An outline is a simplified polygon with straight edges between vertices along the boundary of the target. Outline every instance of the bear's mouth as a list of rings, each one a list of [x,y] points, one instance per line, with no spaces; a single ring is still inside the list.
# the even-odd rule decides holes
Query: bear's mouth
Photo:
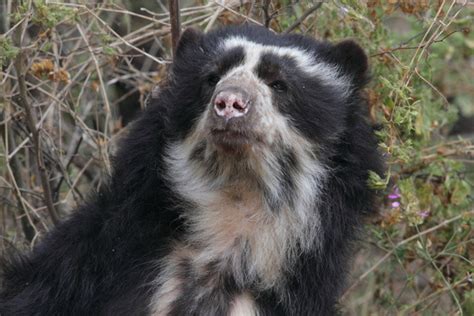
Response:
[[[253,145],[257,142],[257,138],[252,133],[231,129],[212,129],[210,134],[212,142],[219,148],[229,153],[246,151]]]

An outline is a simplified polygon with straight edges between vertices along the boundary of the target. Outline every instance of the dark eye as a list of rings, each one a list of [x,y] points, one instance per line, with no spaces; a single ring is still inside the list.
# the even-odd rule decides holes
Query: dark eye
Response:
[[[208,79],[208,83],[210,86],[214,86],[217,85],[217,84],[220,80],[220,76],[219,76],[216,74],[213,74],[209,75]]]
[[[271,82],[269,85],[271,88],[279,92],[283,92],[286,91],[286,85],[283,81],[279,80],[278,80]]]

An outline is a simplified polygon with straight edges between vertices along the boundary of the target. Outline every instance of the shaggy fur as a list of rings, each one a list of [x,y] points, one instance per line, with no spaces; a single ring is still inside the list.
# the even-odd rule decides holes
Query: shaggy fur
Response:
[[[277,35],[259,27],[241,26],[224,28],[204,35],[190,28],[182,35],[168,83],[132,127],[113,161],[113,171],[109,184],[45,237],[32,253],[13,257],[4,266],[0,305],[0,315],[247,315],[334,315],[337,301],[344,287],[353,242],[365,216],[373,213],[373,192],[366,186],[369,170],[381,173],[382,167],[372,129],[366,121],[365,104],[360,92],[367,80],[367,57],[355,42],[345,41],[335,45],[296,35]],[[234,117],[224,119],[217,96],[222,92],[233,100],[245,101]]]

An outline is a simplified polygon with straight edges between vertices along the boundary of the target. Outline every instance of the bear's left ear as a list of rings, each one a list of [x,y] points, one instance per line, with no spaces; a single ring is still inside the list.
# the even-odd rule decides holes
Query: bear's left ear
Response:
[[[177,45],[176,52],[176,56],[182,56],[184,53],[190,49],[197,47],[203,35],[203,33],[199,30],[190,27],[185,30],[180,37]]]
[[[368,65],[368,60],[367,56],[364,51],[357,43],[352,40],[344,40],[334,46],[331,54],[335,61],[341,68],[344,72],[351,76],[355,85],[364,85],[367,79]]]

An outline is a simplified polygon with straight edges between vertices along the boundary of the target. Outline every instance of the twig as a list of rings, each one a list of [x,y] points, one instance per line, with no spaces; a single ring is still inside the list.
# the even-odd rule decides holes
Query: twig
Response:
[[[269,13],[271,2],[271,0],[264,0],[263,3],[262,7],[264,18],[264,26],[267,28],[269,28],[271,21],[275,15],[275,13]]]
[[[401,314],[406,314],[407,311],[415,307],[421,303],[432,298],[436,297],[436,296],[448,291],[451,291],[464,282],[468,281],[468,280],[470,276],[469,275],[464,278],[463,278],[456,282],[451,285],[444,287],[433,292],[425,297],[422,298],[409,305],[404,307],[401,312]]]
[[[4,141],[5,157],[7,168],[10,172],[14,189],[13,192],[17,199],[17,207],[19,211],[20,219],[23,232],[27,241],[31,242],[35,234],[35,229],[33,224],[31,223],[27,208],[23,201],[20,188],[25,188],[22,175],[20,169],[20,163],[17,156],[13,156],[11,160],[8,157],[9,145],[14,143],[14,139],[13,130],[8,126],[12,123],[5,119],[3,124],[0,123],[0,126],[4,124],[4,130],[0,131],[0,135],[3,137]],[[0,101],[5,104],[5,110],[8,106],[7,103],[7,99],[0,94]],[[0,71],[0,80],[2,75]],[[1,112],[0,117],[3,119]],[[4,90],[2,94],[4,94]]]
[[[179,4],[179,0],[169,0],[169,10],[171,29],[171,37],[173,56],[175,56],[176,50],[180,35],[180,17]]]
[[[93,158],[90,158],[84,165],[80,171],[79,170],[78,174],[72,184],[69,191],[68,191],[64,200],[66,200],[70,197],[69,196],[74,190],[77,184],[83,173],[85,173],[88,168],[93,161]]]
[[[317,10],[322,6],[323,2],[318,2],[318,3],[314,5],[305,12],[304,11],[303,15],[299,18],[290,26],[282,33],[287,34],[291,32],[297,28],[306,18]]]
[[[38,129],[36,127],[36,114],[32,106],[29,104],[27,96],[27,90],[25,76],[26,71],[25,68],[26,59],[25,52],[22,48],[22,30],[18,28],[15,32],[14,39],[20,50],[14,62],[14,67],[17,74],[19,90],[19,95],[17,99],[18,104],[24,109],[27,126],[32,136],[33,148],[35,152],[35,160],[39,176],[43,191],[44,202],[45,202],[47,209],[53,223],[56,224],[59,222],[59,217],[53,203],[50,185],[43,157],[43,153],[41,149],[41,140]],[[28,21],[25,19],[25,26]]]
[[[235,10],[229,5],[224,4],[219,1],[215,0],[215,3],[219,6],[227,10],[237,16],[241,17],[258,25],[263,25],[262,23],[254,19]]]
[[[430,228],[403,240],[397,244],[371,267],[358,278],[344,293],[341,298],[344,299],[347,295],[349,293],[363,280],[370,274],[375,270],[387,259],[400,247],[410,242],[427,234],[437,230],[445,226],[462,218],[474,215],[474,209],[446,220],[437,225]]]
[[[215,23],[218,18],[222,13],[225,10],[222,8],[218,8],[211,16],[209,19],[209,21],[204,29],[204,32],[208,32],[212,27]]]
[[[54,191],[53,196],[55,203],[59,198],[59,193],[62,183],[66,177],[67,170],[68,170],[71,163],[74,157],[77,153],[81,144],[83,139],[82,134],[82,129],[77,126],[73,134],[72,139],[67,151],[66,156],[63,162],[62,161],[62,166],[64,166],[64,172],[61,176],[56,185]]]
[[[450,13],[454,6],[456,2],[452,1],[449,7],[446,12],[442,11],[446,0],[444,0],[440,6],[432,23],[426,32],[411,60],[408,67],[409,71],[404,75],[403,81],[403,85],[402,89],[406,88],[410,82],[413,76],[414,72],[413,70],[420,61],[424,55],[426,51],[437,39],[452,23],[456,18],[461,11],[462,11],[462,7],[455,12],[454,14],[450,15]],[[435,22],[438,22],[439,26],[435,30],[431,36],[429,36],[430,31],[434,28]],[[442,16],[444,16],[444,18],[440,20],[437,19]],[[398,102],[398,94],[397,97],[395,104],[399,103]],[[448,17],[450,19],[447,21]]]
[[[425,48],[425,47],[434,43],[439,43],[444,41],[445,39],[458,32],[464,32],[464,29],[460,30],[455,30],[447,34],[443,37],[440,39],[436,40],[431,43],[425,43],[421,45],[417,46],[404,46],[402,45],[395,48],[390,49],[374,54],[370,55],[370,57],[375,57],[390,53],[401,50],[409,50],[421,48]]]
[[[410,167],[405,168],[401,168],[401,170],[397,173],[400,175],[411,175],[416,172],[424,168],[434,161],[440,157],[446,157],[458,155],[464,155],[471,158],[474,154],[474,149],[470,146],[465,146],[457,148],[448,149],[443,152],[438,152],[435,154],[431,154],[423,156],[420,162]]]
[[[100,85],[99,86],[102,97],[103,98],[106,112],[106,115],[104,127],[104,134],[107,138],[107,131],[109,127],[110,122],[111,108],[109,102],[108,97],[99,63],[96,57],[91,48],[88,40],[81,26],[78,23],[77,28],[81,36],[88,47],[91,56],[95,66]],[[102,158],[105,167],[108,174],[110,174],[111,170],[110,161],[108,156],[106,152],[102,148],[100,139],[98,139],[97,144],[99,149],[99,153]]]
[[[85,6],[77,5],[85,8],[89,14],[90,14],[103,26],[118,39],[124,44],[128,47],[151,59],[159,64],[163,64],[165,62],[151,55],[139,48],[133,45],[121,36],[115,31],[102,19],[94,12],[87,7]]]

